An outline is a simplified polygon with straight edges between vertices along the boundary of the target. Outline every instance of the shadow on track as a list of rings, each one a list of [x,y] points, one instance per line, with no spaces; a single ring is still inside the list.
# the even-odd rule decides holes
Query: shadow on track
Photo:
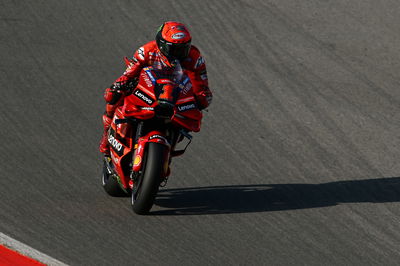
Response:
[[[332,206],[342,203],[355,203],[370,202],[374,203],[389,202],[400,202],[400,177],[387,178],[347,181],[343,181],[318,184],[294,184],[246,185],[203,187],[197,187],[189,188],[160,190],[160,191],[154,204],[167,209],[150,212],[153,215],[190,215],[213,214],[242,213],[276,211],[312,208]]]

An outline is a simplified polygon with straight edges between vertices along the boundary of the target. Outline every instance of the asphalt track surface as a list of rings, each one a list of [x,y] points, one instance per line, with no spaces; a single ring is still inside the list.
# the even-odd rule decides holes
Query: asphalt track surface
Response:
[[[17,1],[1,0],[0,5],[0,124],[1,172],[0,231],[69,265],[382,265],[398,265],[400,257],[400,26],[399,20],[400,6],[396,0],[376,1],[372,0],[304,1],[289,0],[207,1]],[[157,27],[165,20],[179,20],[187,23],[193,34],[193,41],[203,52],[208,66],[210,85],[215,95],[213,103],[205,115],[202,131],[195,135],[194,142],[186,154],[173,162],[173,174],[167,187],[161,191],[150,216],[138,216],[132,212],[128,198],[110,198],[103,190],[100,183],[101,159],[97,149],[102,127],[100,118],[104,109],[103,92],[124,70],[122,58],[130,55],[142,44],[154,38]]]

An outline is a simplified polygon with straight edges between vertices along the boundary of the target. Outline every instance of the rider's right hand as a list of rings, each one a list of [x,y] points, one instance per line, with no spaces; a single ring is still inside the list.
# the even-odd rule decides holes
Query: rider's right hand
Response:
[[[120,98],[122,94],[122,89],[121,91],[120,86],[115,86],[114,84],[109,87],[111,88],[106,88],[104,95],[104,98],[107,103],[112,105],[117,103]]]

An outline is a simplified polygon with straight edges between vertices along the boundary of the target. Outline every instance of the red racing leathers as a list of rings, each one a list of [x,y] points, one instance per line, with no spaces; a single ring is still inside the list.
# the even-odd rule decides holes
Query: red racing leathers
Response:
[[[150,41],[136,51],[132,59],[130,60],[127,68],[123,75],[116,80],[111,87],[105,90],[104,97],[107,103],[106,107],[106,111],[103,117],[104,132],[102,138],[99,149],[103,153],[109,153],[109,148],[107,140],[107,132],[110,126],[115,109],[123,103],[124,96],[129,93],[130,85],[137,78],[144,67],[153,66],[160,68],[166,65],[168,61],[158,48],[156,41]],[[192,44],[188,57],[180,61],[183,68],[186,73],[191,79],[193,91],[194,91],[199,108],[202,109],[208,107],[212,99],[212,94],[208,86],[208,80],[205,62],[198,49]]]

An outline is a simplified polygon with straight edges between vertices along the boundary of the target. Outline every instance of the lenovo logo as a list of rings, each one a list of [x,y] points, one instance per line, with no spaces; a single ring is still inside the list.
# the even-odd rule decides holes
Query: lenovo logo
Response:
[[[155,101],[151,99],[150,96],[147,95],[143,92],[139,90],[135,90],[134,93],[135,97],[136,96],[143,101],[149,105],[152,105],[154,102]]]
[[[180,112],[189,110],[197,108],[196,107],[196,106],[193,102],[192,104],[182,105],[178,106],[178,109]]]

